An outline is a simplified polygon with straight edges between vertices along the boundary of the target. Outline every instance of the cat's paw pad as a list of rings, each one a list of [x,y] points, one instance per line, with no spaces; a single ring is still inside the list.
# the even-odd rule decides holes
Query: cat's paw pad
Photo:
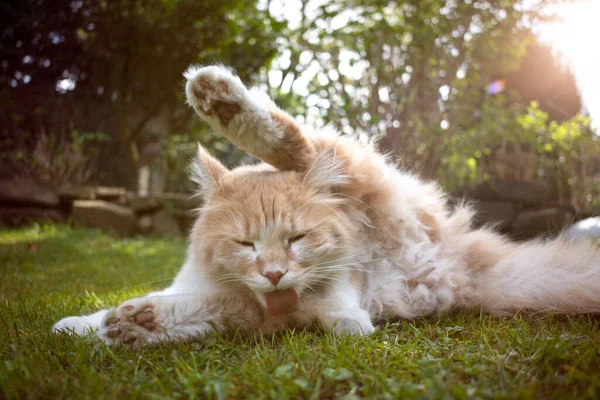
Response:
[[[157,318],[154,306],[143,299],[136,299],[125,303],[118,308],[109,311],[105,317],[99,332],[100,336],[105,342],[109,343],[131,345],[138,345],[152,341],[155,337],[157,332],[160,328]]]
[[[238,114],[243,110],[244,102],[248,95],[248,91],[239,78],[227,69],[222,67],[213,66],[198,68],[192,67],[184,74],[188,81],[186,85],[186,94],[188,103],[200,114],[206,118],[216,117],[225,126]]]

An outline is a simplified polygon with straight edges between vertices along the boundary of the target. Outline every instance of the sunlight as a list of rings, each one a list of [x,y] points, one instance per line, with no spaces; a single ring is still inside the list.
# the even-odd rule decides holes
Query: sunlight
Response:
[[[565,63],[571,67],[575,75],[582,97],[584,105],[593,119],[595,127],[600,128],[600,49],[593,41],[600,36],[600,0],[581,0],[572,3],[555,6],[551,11],[555,11],[562,19],[561,21],[543,26],[539,28],[539,36],[545,42],[549,43],[559,52]]]

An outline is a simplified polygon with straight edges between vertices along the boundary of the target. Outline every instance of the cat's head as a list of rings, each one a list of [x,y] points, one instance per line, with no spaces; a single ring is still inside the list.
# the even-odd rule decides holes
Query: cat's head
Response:
[[[201,148],[198,157],[192,166],[193,178],[200,184],[205,202],[192,234],[192,247],[195,255],[216,281],[221,283],[250,289],[264,305],[269,301],[269,293],[291,289],[300,296],[327,283],[327,279],[335,278],[355,246],[356,229],[345,210],[346,199],[339,193],[339,188],[347,184],[343,169],[332,150],[321,154],[306,172],[280,171],[265,164],[237,168],[230,171]]]

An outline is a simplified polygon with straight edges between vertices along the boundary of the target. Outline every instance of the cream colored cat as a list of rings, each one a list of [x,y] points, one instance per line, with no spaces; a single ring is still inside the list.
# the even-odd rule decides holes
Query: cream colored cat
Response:
[[[376,321],[387,318],[407,318],[459,308],[481,308],[494,315],[510,315],[524,309],[562,313],[600,312],[600,252],[585,242],[554,241],[513,244],[488,229],[473,230],[470,225],[472,212],[463,205],[451,213],[446,207],[444,196],[435,184],[425,183],[390,164],[371,147],[327,129],[316,131],[300,126],[257,89],[248,90],[232,72],[223,66],[191,67],[185,74],[187,100],[199,116],[236,145],[266,162],[255,166],[243,166],[230,171],[200,147],[192,175],[200,185],[205,202],[191,233],[187,260],[170,288],[125,302],[121,306],[86,316],[64,318],[52,328],[82,334],[92,332],[108,343],[134,345],[170,340],[192,340],[211,330],[242,329],[249,332],[272,332],[281,328],[315,323],[338,334],[372,333]]]

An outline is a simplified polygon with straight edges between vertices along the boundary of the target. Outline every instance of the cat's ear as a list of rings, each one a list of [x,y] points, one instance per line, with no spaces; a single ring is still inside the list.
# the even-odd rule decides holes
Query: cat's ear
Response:
[[[348,183],[348,176],[344,174],[346,167],[340,158],[336,156],[336,148],[330,148],[321,153],[315,160],[306,173],[304,179],[304,183],[318,192],[330,193],[335,191]]]
[[[203,196],[210,195],[220,184],[228,171],[226,167],[222,163],[212,156],[198,143],[198,153],[196,157],[192,162],[189,168],[190,176],[191,180],[199,184]]]

